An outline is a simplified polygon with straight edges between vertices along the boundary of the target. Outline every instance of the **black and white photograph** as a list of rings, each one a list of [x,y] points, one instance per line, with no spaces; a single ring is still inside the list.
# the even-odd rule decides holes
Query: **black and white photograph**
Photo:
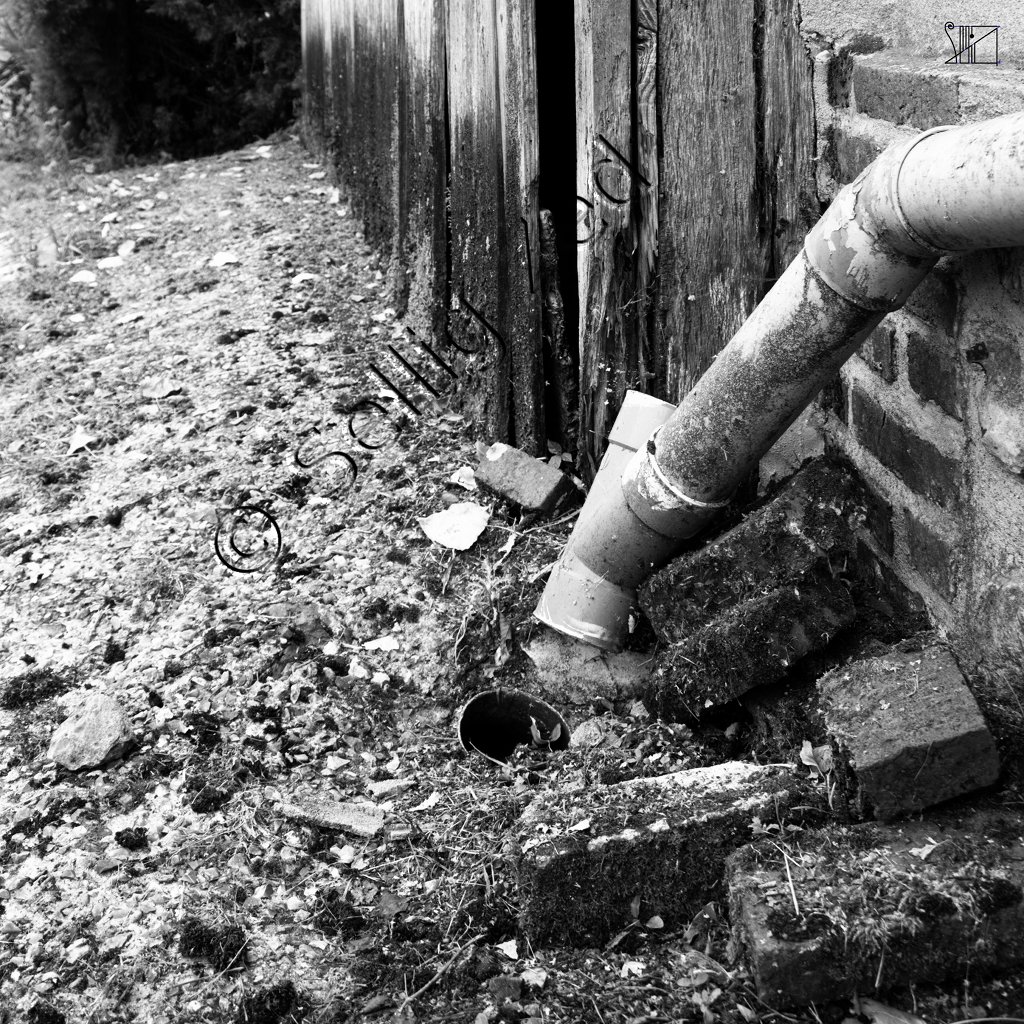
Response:
[[[0,1024],[1024,1024],[1024,0],[515,0],[0,0]]]

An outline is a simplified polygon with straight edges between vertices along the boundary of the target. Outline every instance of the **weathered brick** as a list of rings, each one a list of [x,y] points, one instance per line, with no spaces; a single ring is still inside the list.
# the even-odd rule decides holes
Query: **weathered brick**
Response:
[[[888,383],[892,384],[896,377],[896,355],[897,345],[895,328],[886,321],[882,321],[872,332],[862,345],[859,353],[866,363]]]
[[[894,652],[830,671],[818,681],[822,714],[833,743],[856,774],[856,803],[882,820],[917,811],[993,783],[1000,774],[995,743],[952,655],[942,647],[932,646],[915,653]]]
[[[866,526],[878,544],[881,550],[891,557],[894,551],[894,536],[891,504],[871,487],[865,487],[865,505],[867,513]]]
[[[788,768],[732,762],[604,787],[587,787],[576,793],[557,791],[537,798],[520,821],[515,865],[519,891],[521,927],[533,944],[600,945],[634,920],[631,908],[640,899],[642,920],[658,914],[669,931],[683,926],[711,899],[720,898],[725,856],[749,840],[753,818],[774,821],[783,814],[788,822],[822,819],[825,802],[819,790]]]
[[[474,473],[477,481],[487,489],[506,498],[527,509],[545,512],[550,512],[561,499],[572,493],[573,485],[568,476],[556,468],[517,449],[499,442],[490,446]]]
[[[972,978],[996,971],[1009,971],[1024,961],[1024,869],[1019,862],[1021,821],[990,821],[979,815],[961,828],[941,820],[908,823],[900,828],[871,826],[803,832],[788,839],[784,853],[777,841],[761,840],[732,854],[727,863],[733,954],[744,954],[762,1000],[777,1009],[827,1002],[878,989],[883,993],[909,984],[961,980],[968,963]]]
[[[852,419],[858,440],[913,490],[946,507],[957,504],[962,475],[960,462],[942,453],[930,442],[916,434],[910,426],[899,418],[884,411],[877,401],[860,386],[854,385],[852,397]]]
[[[755,688],[779,682],[791,671],[793,665],[811,652],[822,649],[855,620],[856,612],[850,593],[842,582],[823,573],[749,599],[727,610],[657,658],[648,701],[661,717],[671,720],[686,720],[698,716],[705,707],[728,703]]]
[[[956,596],[956,583],[959,558],[956,547],[920,520],[908,509],[905,514],[908,549],[911,564],[933,589],[950,601]]]
[[[824,411],[833,413],[842,423],[848,425],[847,389],[841,375],[837,374],[834,378],[822,388],[818,398],[818,404]]]
[[[959,119],[958,79],[955,74],[936,69],[934,59],[918,58],[887,51],[872,54],[856,59],[853,71],[853,89],[857,110],[872,117],[887,120],[897,125],[910,124],[921,129],[957,123]]]
[[[653,576],[640,590],[640,603],[658,636],[666,642],[683,641],[723,610],[778,587],[784,582],[797,581],[831,556],[838,561],[854,552],[854,529],[863,515],[861,486],[848,469],[831,459],[821,458],[804,467],[771,502],[749,515],[741,524],[698,551],[684,555]]]
[[[925,329],[907,328],[906,337],[909,381],[916,393],[926,400],[935,402],[949,415],[962,420],[963,408],[959,388],[955,345],[952,338],[944,332]]]

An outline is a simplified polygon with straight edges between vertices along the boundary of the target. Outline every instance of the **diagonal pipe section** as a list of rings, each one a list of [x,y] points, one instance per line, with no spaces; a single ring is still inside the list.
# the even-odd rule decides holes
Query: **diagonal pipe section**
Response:
[[[936,128],[887,150],[840,193],[807,237],[801,252],[669,418],[644,443],[622,471],[620,487],[594,487],[601,509],[584,510],[559,562],[584,567],[624,604],[647,575],[664,565],[685,542],[709,526],[762,457],[887,313],[900,308],[941,257],[951,252],[1024,245],[1024,112],[965,126]],[[604,622],[592,637],[577,621],[570,633],[604,648],[620,647],[627,627],[621,614],[611,628]],[[566,585],[556,569],[547,588]],[[558,630],[563,627],[548,616],[543,619]],[[562,593],[562,603],[577,595]]]

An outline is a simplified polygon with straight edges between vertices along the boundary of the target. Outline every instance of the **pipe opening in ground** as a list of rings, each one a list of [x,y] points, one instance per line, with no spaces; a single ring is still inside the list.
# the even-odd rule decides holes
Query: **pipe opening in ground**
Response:
[[[568,724],[558,711],[541,699],[519,690],[499,688],[477,694],[463,708],[458,719],[458,733],[461,744],[469,753],[478,752],[497,761],[507,761],[516,747],[521,744],[544,750],[560,750],[568,747],[570,735]]]

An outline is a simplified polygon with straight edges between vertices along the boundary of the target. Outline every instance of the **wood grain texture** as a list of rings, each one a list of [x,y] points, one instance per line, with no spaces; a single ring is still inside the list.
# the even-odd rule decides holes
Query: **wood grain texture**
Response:
[[[764,21],[762,69],[763,119],[763,164],[770,194],[769,220],[773,246],[771,278],[779,276],[801,249],[804,237],[820,216],[814,169],[815,131],[811,59],[801,38],[798,0],[764,0]]]
[[[676,402],[687,392],[751,311],[763,289],[769,248],[760,233],[757,185],[759,125],[753,44],[754,0],[659,0],[659,73],[662,144],[659,203],[660,221],[659,357],[665,360],[658,373],[665,382],[665,397]]]
[[[458,357],[460,371],[459,402],[490,440],[509,437],[509,362],[506,329],[509,310],[509,291],[502,261],[507,245],[505,226],[501,115],[498,89],[496,0],[449,0],[447,11],[447,55],[450,144],[450,336],[454,344],[477,353]]]
[[[578,246],[580,369],[580,453],[590,476],[594,473],[618,404],[626,388],[634,385],[640,345],[640,318],[637,300],[635,208],[640,190],[650,185],[634,161],[632,6],[619,0],[576,0],[577,182],[577,199],[583,218],[584,242]]]
[[[324,148],[325,132],[325,69],[324,57],[325,49],[323,7],[322,0],[301,0],[301,42],[303,66],[303,139],[313,152],[322,153]]]
[[[505,336],[509,347],[512,438],[517,446],[533,454],[546,453],[543,408],[543,377],[541,295],[538,285],[540,265],[538,192],[539,188],[539,163],[535,40],[536,20],[534,0],[497,0],[498,85],[500,102],[504,231],[508,298],[508,312]]]
[[[444,196],[446,183],[445,92],[444,0],[404,0],[403,17],[402,90],[405,95],[400,112],[402,131],[400,154],[402,187],[405,197],[404,223],[398,249],[407,297],[405,320],[419,336],[435,342],[443,338],[446,325],[447,245]]]

